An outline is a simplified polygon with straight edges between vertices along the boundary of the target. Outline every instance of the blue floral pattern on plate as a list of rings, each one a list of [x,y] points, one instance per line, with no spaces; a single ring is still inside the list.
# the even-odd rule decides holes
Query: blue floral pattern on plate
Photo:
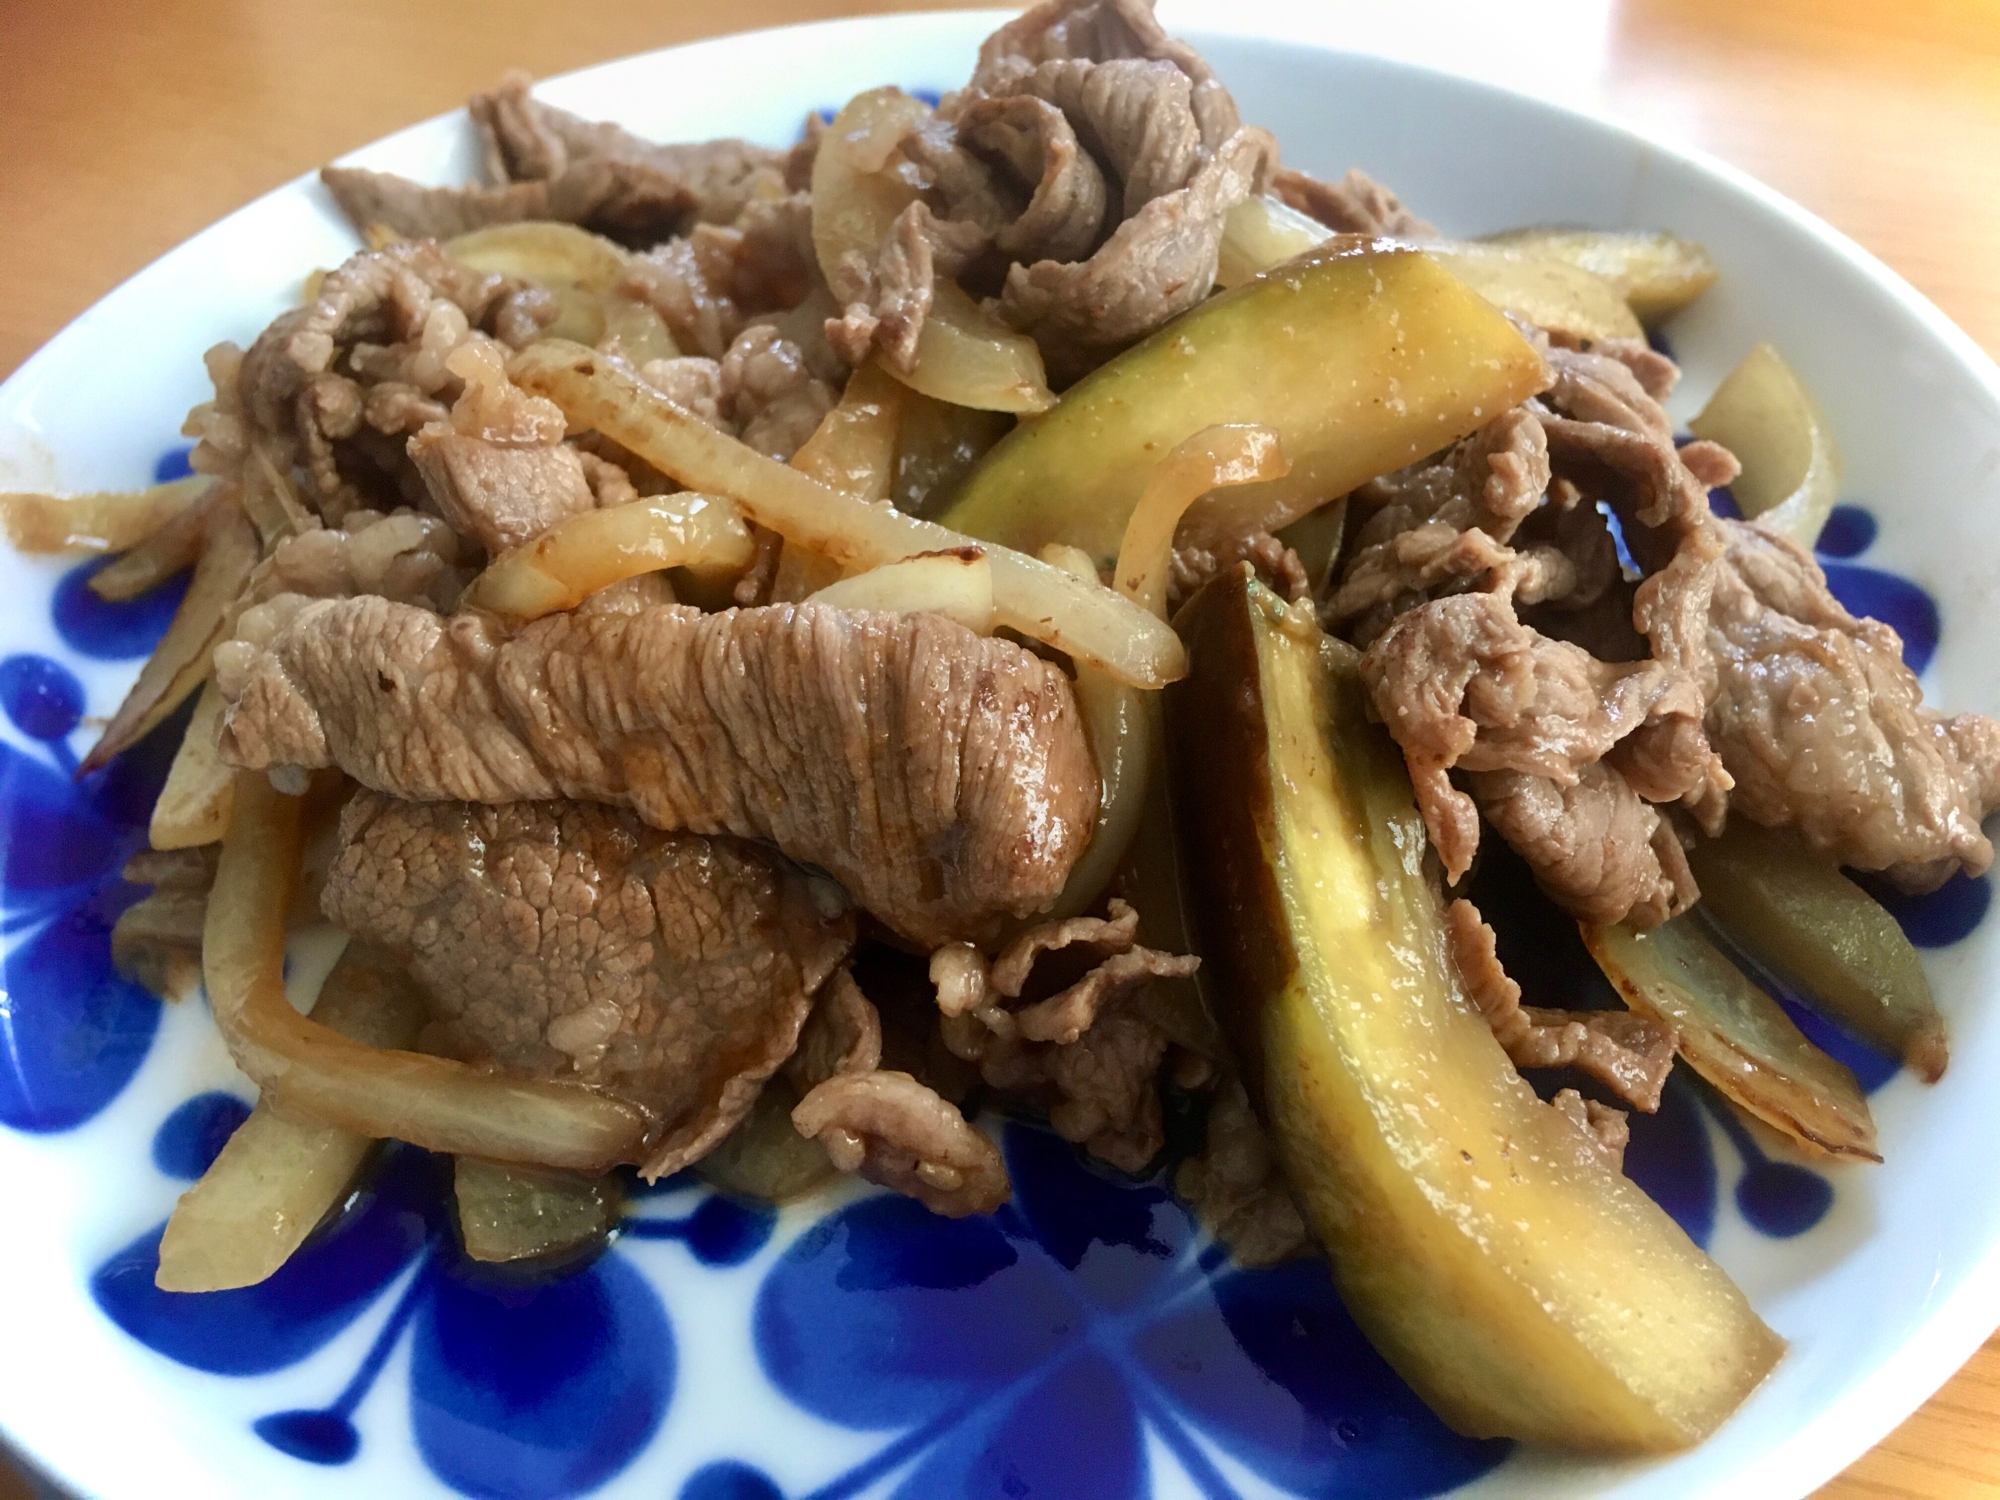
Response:
[[[1256,1272],[1236,1266],[1163,1186],[1104,1174],[1046,1131],[1013,1122],[1002,1131],[1017,1198],[993,1217],[945,1221],[894,1195],[869,1195],[831,1212],[767,1257],[744,1334],[775,1397],[874,1446],[794,1493],[829,1500],[880,1488],[899,1497],[1145,1496],[1170,1462],[1209,1500],[1241,1494],[1240,1474],[1298,1495],[1420,1497],[1454,1488],[1503,1461],[1510,1445],[1457,1438],[1439,1423],[1366,1344],[1316,1260]],[[629,1195],[630,1213],[601,1255],[535,1279],[470,1263],[454,1239],[446,1164],[414,1148],[389,1146],[372,1176],[274,1279],[258,1288],[188,1297],[154,1288],[160,1226],[108,1257],[90,1279],[99,1306],[128,1336],[191,1369],[247,1381],[299,1366],[355,1326],[376,1325],[351,1373],[322,1407],[269,1410],[252,1423],[265,1442],[308,1465],[343,1465],[362,1450],[361,1406],[398,1350],[408,1347],[409,1426],[424,1463],[445,1487],[493,1500],[582,1495],[619,1474],[659,1437],[683,1374],[672,1319],[633,1246],[672,1239],[687,1249],[690,1275],[739,1274],[773,1244],[780,1218],[682,1177]],[[8,939],[0,1011],[0,1126],[49,1133],[79,1127],[114,1101],[146,1058],[160,1005],[110,966],[110,924],[139,893],[118,876],[144,831],[179,723],[99,773],[74,778],[83,688],[61,661],[25,653],[0,659],[0,708],[28,748],[0,742],[0,929]],[[1794,1162],[1775,1160],[1707,1087],[1681,1069],[1655,1116],[1634,1116],[1626,1169],[1699,1243],[1708,1243],[1719,1214],[1716,1138],[1739,1156],[1732,1201],[1747,1226],[1777,1239],[1809,1232],[1832,1206],[1833,1184]],[[1483,866],[1475,896],[1495,920],[1508,968],[1547,1004],[1590,1007],[1617,1003],[1574,932],[1499,850]],[[1919,671],[1939,639],[1937,608],[1917,585],[1858,561],[1876,535],[1867,511],[1841,506],[1820,541],[1821,558],[1842,601],[1895,623]],[[149,651],[178,603],[180,584],[128,605],[106,605],[85,587],[94,562],[65,574],[50,605],[57,634],[80,659],[125,660]],[[231,1093],[189,1098],[158,1124],[151,1157],[166,1179],[199,1177],[249,1109]],[[1984,879],[1955,881],[1929,898],[1883,897],[1919,946],[1956,943],[1983,920],[1992,894]],[[784,1500],[752,1430],[681,1483],[676,1500]],[[1776,976],[1761,975],[1816,1040],[1878,1089],[1897,1069],[1797,1004]],[[185,469],[179,449],[161,461],[162,479]],[[1536,1079],[1547,1092],[1580,1081],[1555,1074]]]

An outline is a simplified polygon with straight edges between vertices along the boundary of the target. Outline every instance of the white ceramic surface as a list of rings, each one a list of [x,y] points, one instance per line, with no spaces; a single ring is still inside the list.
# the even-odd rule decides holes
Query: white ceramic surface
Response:
[[[1672,409],[1685,418],[1752,342],[1775,340],[1830,412],[1847,457],[1847,490],[1884,522],[1870,561],[1918,581],[1940,603],[1945,631],[1925,685],[1947,707],[2000,711],[1992,660],[2000,621],[2000,371],[1904,282],[1825,225],[1735,172],[1578,114],[1405,64],[1219,34],[1186,29],[1235,92],[1245,117],[1275,130],[1291,163],[1329,174],[1360,164],[1451,233],[1540,221],[1669,228],[1707,243],[1723,271],[1719,285],[1669,332],[1688,375]],[[1886,1166],[1840,1174],[1834,1212],[1808,1236],[1760,1239],[1728,1207],[1736,1156],[1717,1141],[1723,1205],[1711,1247],[1793,1349],[1773,1378],[1717,1437],[1693,1453],[1652,1464],[1611,1464],[1521,1453],[1467,1492],[1494,1496],[1801,1497],[1853,1459],[1938,1386],[2000,1320],[2000,1199],[1990,1176],[2000,1138],[1999,924],[1988,921],[1967,941],[1927,956],[1956,1044],[1950,1075],[1930,1090],[1901,1074],[1874,1096]],[[414,1457],[400,1399],[408,1352],[397,1352],[358,1415],[365,1445],[346,1468],[311,1469],[257,1440],[248,1425],[257,1414],[326,1402],[354,1368],[393,1296],[303,1363],[254,1382],[193,1373],[139,1346],[101,1315],[86,1287],[93,1268],[164,1215],[177,1189],[147,1155],[153,1131],[170,1109],[202,1088],[244,1089],[198,1004],[169,1009],[144,1066],[113,1104],[77,1130],[48,1136],[0,1131],[0,1429],[50,1472],[87,1495],[449,1495]],[[103,489],[143,483],[189,407],[207,394],[199,353],[221,338],[245,343],[297,294],[306,271],[342,260],[356,241],[316,183],[303,179],[230,216],[105,298],[0,388],[0,486]],[[942,15],[860,20],[721,40],[611,64],[546,84],[548,100],[664,140],[731,134],[787,143],[805,111],[882,82],[943,89],[963,78],[992,17]],[[743,1267],[694,1279],[682,1245],[639,1245],[628,1252],[667,1304],[680,1352],[678,1391],[657,1438],[600,1493],[660,1498],[718,1453],[743,1456],[742,1423],[770,1433],[769,1451],[750,1454],[792,1495],[871,1450],[874,1439],[780,1408],[764,1389],[745,1332],[757,1276],[827,1205],[787,1210],[773,1239]],[[45,601],[61,568],[0,556],[0,650],[42,652],[77,667],[93,714],[110,712],[135,664],[82,664],[54,638]],[[474,170],[471,128],[458,114],[408,129],[351,160],[444,183]],[[1153,1445],[1156,1494],[1197,1493],[1182,1467]],[[5,726],[8,743],[37,756],[40,748]]]

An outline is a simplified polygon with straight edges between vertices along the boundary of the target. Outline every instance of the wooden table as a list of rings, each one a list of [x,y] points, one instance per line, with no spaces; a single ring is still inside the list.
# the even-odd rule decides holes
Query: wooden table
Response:
[[[125,276],[252,196],[394,129],[454,106],[513,64],[544,74],[715,33],[871,10],[926,8],[909,0],[453,0],[182,0],[171,6],[101,0],[0,0],[0,210],[0,377]],[[1722,155],[1818,212],[1897,268],[1992,352],[2000,353],[2000,4],[1992,0],[1787,0],[1421,0],[1392,7],[1306,3],[1277,20],[1286,34],[1384,48],[1589,105]],[[1829,1498],[2000,1496],[2000,1341],[1995,1341],[1909,1422],[1822,1493]],[[1278,18],[1274,0],[1232,0],[1231,13]],[[0,1471],[0,1500],[22,1500],[20,1482]]]

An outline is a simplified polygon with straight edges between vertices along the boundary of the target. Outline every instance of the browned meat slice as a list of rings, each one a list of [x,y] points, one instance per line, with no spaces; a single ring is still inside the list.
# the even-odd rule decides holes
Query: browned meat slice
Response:
[[[1083,262],[1043,260],[1010,268],[998,302],[1002,317],[1037,338],[1052,381],[1065,385],[1204,299],[1212,289],[1225,219],[1229,210],[1260,191],[1277,150],[1272,138],[1260,129],[1242,128],[1221,143],[1180,187],[1152,198],[1116,228],[1104,245]]]
[[[1994,849],[1979,825],[2000,806],[2000,724],[1977,714],[1946,716],[1923,705],[1918,679],[1904,666],[1897,632],[1881,622],[1853,617],[1834,599],[1810,554],[1789,540],[1741,522],[1718,522],[1727,550],[1716,574],[1706,632],[1718,680],[1707,728],[1736,781],[1733,808],[1758,823],[1795,827],[1814,848],[1844,864],[1881,872],[1911,891],[1933,888],[1957,870],[1981,873],[1992,863]]]
[[[882,1058],[883,1034],[880,1016],[845,966],[826,983],[800,1035],[796,1050],[786,1064],[786,1074],[802,1096],[827,1079],[846,1074],[864,1074],[879,1068]]]
[[[623,810],[577,803],[412,803],[362,791],[342,816],[340,847],[322,901],[329,919],[398,956],[434,1005],[431,1040],[454,1055],[529,1076],[584,1081],[635,1103],[653,1120],[644,1167],[654,1177],[697,1160],[746,1114],[764,1081],[792,1054],[816,993],[853,944],[854,921],[839,892],[752,843],[657,831]]]
[[[1670,831],[1621,768],[1631,766],[1649,796],[1668,802],[1714,775],[1714,755],[1699,731],[1703,700],[1692,679],[1652,661],[1610,665],[1521,625],[1504,594],[1461,594],[1433,601],[1400,615],[1363,655],[1362,672],[1378,711],[1404,751],[1427,827],[1452,880],[1468,869],[1479,833],[1474,801],[1532,866],[1550,895],[1575,914],[1599,921],[1635,920],[1650,926],[1691,904],[1697,894]],[[1447,773],[1454,767],[1470,772],[1471,798],[1452,784]]]
[[[341,527],[321,527],[281,540],[252,575],[245,597],[261,602],[285,593],[310,598],[337,598],[370,594],[438,610],[449,608],[470,578],[470,569],[460,565],[461,551],[456,534],[439,518],[405,510],[386,516],[368,509],[349,511]]]
[[[221,345],[208,356],[217,399],[191,412],[186,430],[200,439],[191,460],[199,470],[235,480],[265,535],[306,529],[313,511],[335,526],[353,509],[390,510],[422,501],[422,486],[403,448],[406,437],[428,422],[442,420],[463,386],[447,363],[461,346],[491,334],[506,342],[525,343],[556,313],[555,303],[538,288],[471,271],[427,243],[401,243],[358,254],[323,278],[312,301],[277,318],[245,354]]]
[[[487,172],[495,183],[542,180],[554,183],[583,168],[612,169],[625,175],[635,195],[642,184],[656,198],[678,197],[687,211],[678,227],[694,222],[729,224],[755,196],[783,188],[785,153],[731,139],[692,144],[662,145],[646,141],[613,124],[588,121],[531,97],[531,77],[515,70],[505,75],[493,93],[474,96],[467,106],[485,142]],[[653,230],[655,220],[633,227]]]
[[[1242,1266],[1256,1268],[1279,1263],[1311,1248],[1308,1233],[1264,1130],[1252,1110],[1241,1082],[1230,1076],[1215,1092],[1209,1106],[1203,1151],[1180,1165],[1174,1179],[1175,1189]]]
[[[1438,233],[1433,225],[1406,209],[1395,194],[1360,170],[1351,167],[1341,183],[1328,183],[1301,171],[1280,168],[1272,177],[1271,192],[1286,204],[1338,232],[1405,238],[1429,238]]]
[[[993,1212],[1012,1196],[1005,1166],[998,1149],[951,1104],[905,1072],[879,1071],[840,1074],[815,1087],[793,1111],[793,1123],[802,1135],[821,1141],[835,1165],[915,1198],[937,1213],[955,1217]]]
[[[977,219],[991,228],[994,246],[1014,262],[1083,260],[1098,245],[1109,203],[1105,171],[1079,141],[1076,130],[1061,108],[1046,100],[1025,94],[973,100],[956,119],[957,137],[967,149],[933,160],[912,145],[912,154],[943,178],[953,162],[992,166],[959,186],[943,180],[938,186],[952,205],[952,216]],[[980,205],[975,195],[985,196],[991,207]]]
[[[410,439],[410,452],[439,512],[455,530],[474,539],[490,553],[497,554],[527,542],[561,520],[594,508],[595,500],[577,450],[566,446],[503,446],[458,433],[441,424],[431,424]]]
[[[825,336],[845,363],[858,365],[874,353],[893,371],[907,375],[916,368],[918,340],[934,302],[936,277],[953,276],[987,244],[986,231],[977,223],[939,219],[925,202],[912,202],[897,218],[872,262],[858,250],[845,253],[828,278],[831,294],[841,307],[840,316],[826,320]]]
[[[1622,1169],[1624,1154],[1630,1138],[1629,1121],[1625,1112],[1594,1100],[1585,1100],[1575,1088],[1558,1091],[1550,1103],[1581,1129],[1592,1140],[1603,1149],[1615,1168]]]
[[[1247,560],[1259,578],[1289,603],[1310,596],[1313,584],[1299,555],[1270,533],[1254,532],[1236,538],[1216,551],[1195,547],[1173,549],[1169,582],[1169,605],[1174,610],[1212,577]]]
[[[348,220],[364,234],[381,225],[408,239],[448,239],[490,225],[551,218],[548,185],[535,181],[492,187],[473,185],[455,187],[427,186],[392,173],[328,165],[319,176]]]
[[[718,411],[745,443],[768,456],[787,461],[803,445],[838,399],[838,393],[809,370],[804,351],[766,323],[745,328],[732,342],[718,372]]]
[[[1679,1042],[1674,1029],[1626,1011],[1567,1011],[1520,1006],[1520,986],[1505,973],[1497,957],[1495,935],[1471,903],[1460,898],[1447,909],[1447,935],[1453,959],[1472,998],[1515,1065],[1522,1068],[1578,1067],[1645,1113],[1655,1112]]]
[[[809,298],[831,303],[823,288],[810,232],[810,195],[800,192],[776,199],[751,201],[732,225],[699,224],[689,233],[632,258],[616,290],[651,306],[665,321],[681,350],[719,361],[749,319],[797,308]],[[835,372],[815,364],[815,372],[824,376]],[[789,329],[788,335],[798,342],[802,329]]]
[[[241,673],[224,735],[224,755],[247,768],[339,765],[367,785],[402,796],[496,802],[567,795],[628,804],[655,826],[769,839],[794,858],[826,868],[887,925],[926,947],[957,937],[989,937],[1005,915],[1028,916],[1052,903],[1090,836],[1100,785],[1069,682],[1059,670],[1005,639],[980,637],[937,616],[849,612],[807,604],[709,614],[672,606],[624,614],[553,614],[503,641],[475,616],[441,617],[377,599],[307,604]]]

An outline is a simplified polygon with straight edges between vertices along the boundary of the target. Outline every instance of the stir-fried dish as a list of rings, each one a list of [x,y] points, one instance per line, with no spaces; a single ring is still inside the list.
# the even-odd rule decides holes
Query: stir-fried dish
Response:
[[[197,981],[261,1102],[167,1227],[159,1284],[192,1293],[264,1279],[348,1193],[383,1138],[453,1154],[463,1242],[481,1259],[561,1258],[612,1222],[619,1172],[702,1172],[726,1190],[785,1200],[852,1172],[953,1216],[994,1211],[1011,1190],[981,1110],[1032,1115],[1112,1170],[1171,1178],[1243,1263],[1324,1254],[1356,1321],[1455,1428],[1618,1452],[1684,1447],[1732,1412],[1783,1352],[1736,1286],[1621,1170],[1629,1110],[1653,1111],[1677,1058],[1809,1154],[1879,1161],[1870,1109],[1852,1074],[1809,1042],[1764,987],[1779,973],[1839,1023],[1934,1081],[1949,1047],[1914,950],[1847,869],[1918,891],[1993,861],[1981,822],[2000,802],[2000,725],[1927,707],[1893,630],[1842,608],[1808,550],[1838,492],[1839,454],[1822,413],[1776,350],[1759,347],[1683,434],[1661,408],[1679,373],[1646,335],[1715,278],[1704,251],[1669,234],[1538,228],[1454,242],[1358,171],[1335,183],[1298,172],[1143,0],[1051,0],[993,33],[966,85],[933,107],[891,87],[863,93],[784,152],[733,141],[661,146],[538,102],[518,75],[471,101],[486,180],[444,188],[350,167],[321,174],[367,244],[245,348],[209,351],[216,396],[189,416],[195,477],[137,495],[5,499],[17,544],[118,551],[90,587],[126,599],[193,568],[180,611],[86,765],[158,732],[181,737],[114,948],[124,970],[173,995]],[[1497,842],[1575,919],[1626,1009],[1547,1009],[1510,978],[1465,882]],[[349,940],[307,1015],[286,998],[287,934],[324,921]],[[1167,1151],[1163,1093],[1194,1112],[1199,1149]]]

